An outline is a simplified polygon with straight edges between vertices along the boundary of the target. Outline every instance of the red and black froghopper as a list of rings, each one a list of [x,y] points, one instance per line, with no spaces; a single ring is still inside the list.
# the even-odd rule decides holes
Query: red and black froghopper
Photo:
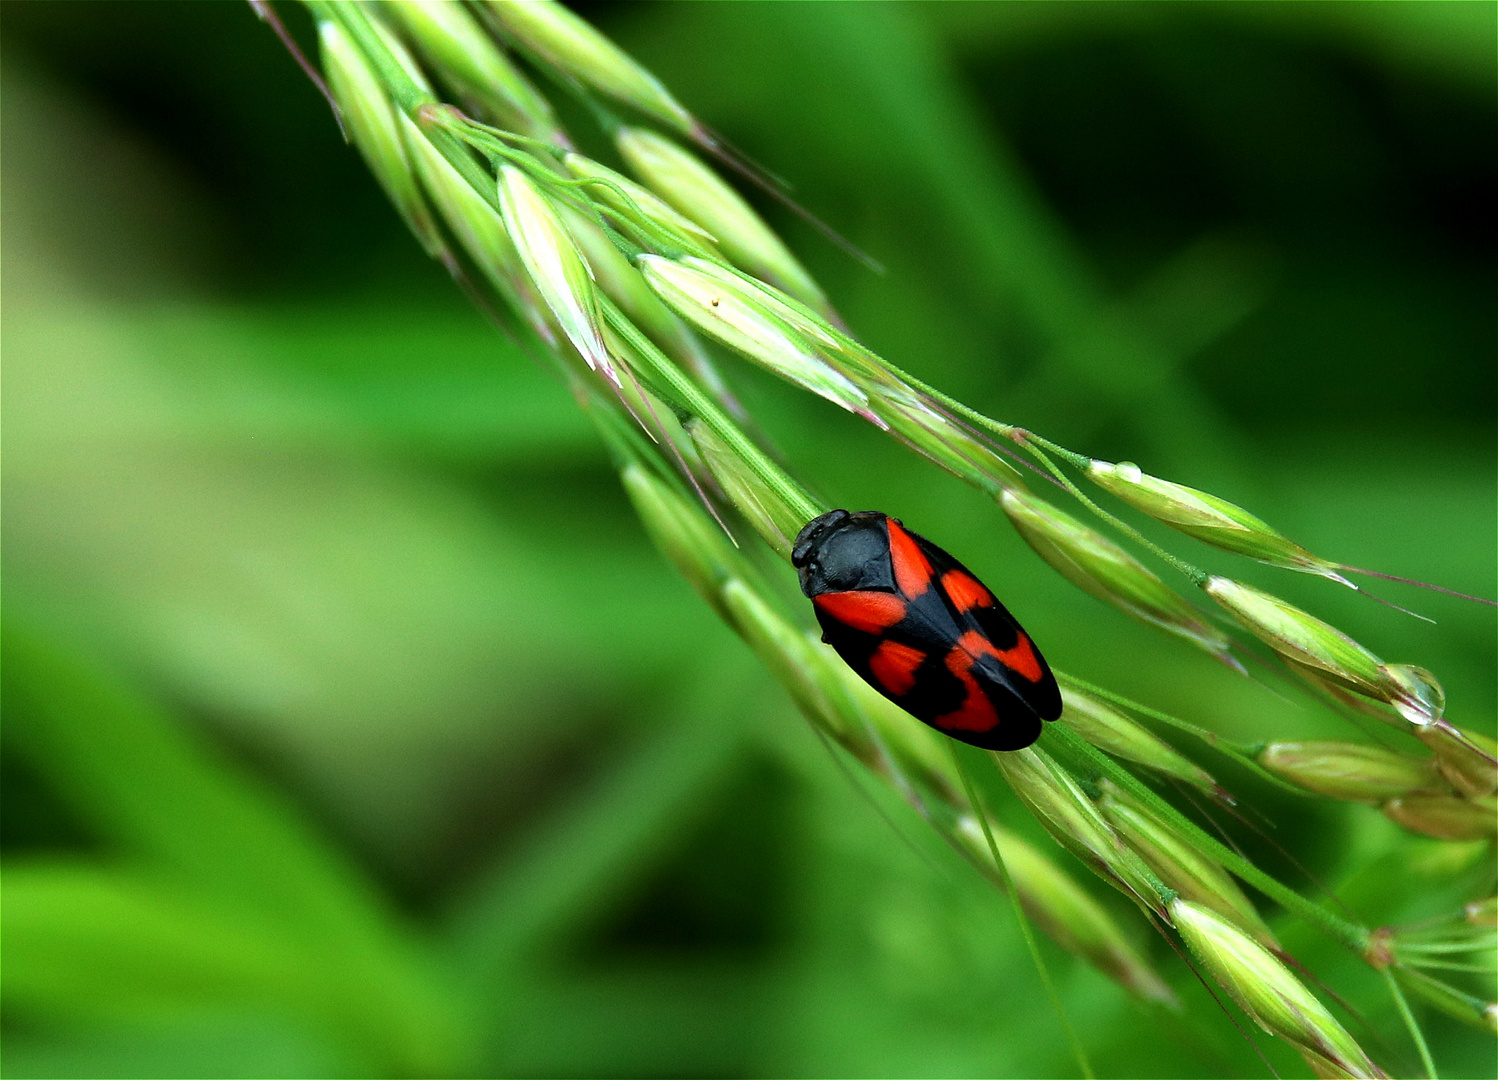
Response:
[[[798,534],[791,554],[804,594],[811,599],[826,642],[870,685],[916,718],[951,737],[985,749],[1011,751],[1030,746],[1040,735],[1043,720],[1055,720],[1063,711],[1059,688],[1043,656],[1020,625],[980,582],[952,556],[883,513],[834,510],[809,522]]]

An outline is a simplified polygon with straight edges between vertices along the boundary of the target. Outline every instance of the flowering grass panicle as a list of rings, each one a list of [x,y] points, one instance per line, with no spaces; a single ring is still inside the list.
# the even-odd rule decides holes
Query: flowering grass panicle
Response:
[[[1491,839],[1498,774],[1492,741],[1447,723],[1441,683],[1420,667],[1386,663],[1347,634],[1265,590],[1192,567],[1095,503],[1072,479],[1073,472],[1142,514],[1233,555],[1345,582],[1346,567],[1314,556],[1241,507],[1208,493],[1067,450],[1031,432],[985,417],[888,363],[848,333],[818,283],[747,201],[683,141],[749,175],[761,175],[710,132],[651,74],[563,6],[543,0],[353,5],[306,0],[319,24],[324,69],[348,134],[423,246],[461,276],[476,268],[483,296],[518,317],[539,357],[557,367],[617,459],[622,483],[654,543],[790,693],[815,730],[904,797],[945,840],[1013,895],[1021,910],[1057,942],[1142,998],[1168,1003],[1174,994],[1112,916],[1076,881],[979,802],[964,763],[986,759],[950,755],[941,737],[864,683],[779,600],[787,586],[735,544],[756,533],[783,562],[800,528],[825,510],[764,445],[714,364],[721,347],[860,417],[997,500],[1012,526],[1044,561],[1082,591],[1243,671],[1235,653],[1263,646],[1335,703],[1399,723],[1428,747],[1429,758],[1349,742],[1237,744],[1063,676],[1065,713],[1031,749],[989,755],[1016,801],[1065,849],[1182,938],[1200,964],[1265,1030],[1294,1044],[1317,1075],[1381,1076],[1362,1048],[1273,953],[1278,939],[1233,878],[1260,889],[1413,992],[1462,1018],[1491,1025],[1491,1003],[1442,978],[1415,941],[1382,948],[1379,932],[1327,910],[1228,849],[1131,773],[1124,762],[1228,806],[1232,799],[1212,775],[1141,722],[1154,717],[1311,796],[1368,803],[1408,829],[1457,844]],[[632,177],[581,154],[538,85],[559,85],[581,99]],[[1202,589],[1240,629],[1230,635],[1149,567],[1136,551]],[[1023,467],[1070,495],[1099,522],[1095,528],[1031,492]],[[1459,925],[1486,934],[1491,902]]]

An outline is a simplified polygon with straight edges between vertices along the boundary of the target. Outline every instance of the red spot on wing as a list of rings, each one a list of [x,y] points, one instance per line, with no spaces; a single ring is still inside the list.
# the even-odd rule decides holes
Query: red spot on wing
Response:
[[[907,605],[901,598],[889,593],[869,591],[847,591],[835,593],[825,593],[814,597],[813,602],[821,610],[850,628],[877,635],[905,618]]]
[[[927,656],[921,649],[893,641],[884,641],[874,652],[869,661],[870,671],[882,687],[890,693],[898,696],[906,694],[916,682],[916,671]]]
[[[926,591],[930,584],[933,572],[930,564],[912,537],[895,520],[888,520],[887,525],[891,562],[896,583],[902,594],[913,600]]]
[[[1018,640],[1014,646],[1006,650],[995,650],[996,655],[1007,667],[1032,683],[1039,683],[1045,675],[1037,654],[1024,631],[1018,631]]]
[[[959,570],[950,570],[941,577],[941,586],[959,613],[968,611],[976,607],[987,607],[993,605],[993,598],[986,588],[969,574]]]
[[[956,710],[934,718],[934,723],[941,728],[980,732],[986,732],[997,726],[1000,721],[994,707],[970,673],[976,658],[960,643],[947,654],[945,662],[947,667],[962,683],[966,691],[964,699]]]
[[[958,646],[975,660],[980,656],[987,655],[1000,661],[1008,668],[1032,683],[1039,683],[1045,675],[1028,636],[1021,630],[1017,630],[1017,640],[1015,645],[1005,650],[999,650],[984,636],[975,631],[968,631],[959,638]]]

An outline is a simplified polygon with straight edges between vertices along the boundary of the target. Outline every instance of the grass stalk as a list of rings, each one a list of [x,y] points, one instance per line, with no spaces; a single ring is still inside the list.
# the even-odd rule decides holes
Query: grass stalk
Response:
[[[1127,771],[1063,725],[1048,725],[1042,741],[1058,742],[1143,803],[1152,811],[1175,827],[1200,851],[1264,894],[1305,919],[1348,948],[1363,956],[1371,940],[1372,931],[1336,915],[1260,870],[1240,855],[1206,833]]]
[[[1094,1080],[1095,1074],[1083,1046],[1059,997],[1012,878],[994,837],[987,812],[972,782],[956,743],[949,742],[949,748],[970,806],[981,827],[986,842],[1002,880],[1002,887],[1010,897],[1020,931],[1053,1008],[1064,1030],[1082,1076],[1090,1080]]]
[[[1438,1072],[1423,1032],[1415,1018],[1406,998],[1391,970],[1385,967],[1381,973],[1403,1021],[1417,1049],[1428,1080],[1438,1080]]]

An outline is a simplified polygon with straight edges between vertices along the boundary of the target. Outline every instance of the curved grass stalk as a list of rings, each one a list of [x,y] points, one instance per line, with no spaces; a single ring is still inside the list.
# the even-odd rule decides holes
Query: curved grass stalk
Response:
[[[571,326],[600,355],[577,354],[560,333],[540,333],[620,462],[625,485],[661,549],[786,686],[816,728],[885,778],[959,850],[973,850],[963,822],[974,816],[986,850],[1016,904],[1055,913],[1061,940],[1134,990],[1158,998],[1149,969],[1117,944],[1111,925],[1074,903],[1046,910],[1045,889],[1015,872],[959,763],[952,774],[933,734],[871,691],[772,604],[758,574],[705,517],[726,501],[782,556],[802,525],[825,509],[734,420],[710,381],[663,351],[604,289],[568,228],[618,250],[609,265],[691,324],[801,387],[828,396],[991,496],[1025,499],[1024,477],[1007,459],[1018,460],[1067,491],[1113,529],[1144,546],[1207,592],[1297,671],[1341,693],[1388,703],[1423,730],[1440,731],[1444,695],[1429,672],[1383,662],[1340,632],[1272,596],[1195,568],[1095,503],[1051,457],[1087,472],[1094,462],[1022,428],[993,421],[910,376],[858,343],[820,303],[821,291],[747,205],[731,207],[743,235],[769,236],[762,250],[726,248],[741,265],[704,246],[604,174],[570,176],[561,159],[570,137],[541,140],[471,119],[439,101],[364,6],[305,0],[321,22],[338,25],[354,44],[392,106],[489,208],[510,215],[503,228],[525,235],[530,288],[497,288],[534,328]],[[1087,852],[1164,907],[1193,919],[1198,942],[1221,950],[1220,979],[1240,1001],[1253,997],[1255,965],[1283,1002],[1307,1000],[1291,975],[1259,960],[1240,929],[1180,898],[1110,828],[1074,779],[1039,751],[1026,783],[1051,785],[1056,807],[1071,799],[1075,828],[1088,832]],[[1202,831],[1117,763],[1060,723],[1044,736],[1091,776],[1147,809],[1159,822],[1127,819],[1163,861],[1173,848],[1161,829],[1365,957],[1374,933],[1296,893]],[[1046,527],[1026,539],[1086,590],[1228,659],[1225,636],[1198,627],[1190,606],[1109,541],[1088,539],[1033,497],[1025,505]],[[586,84],[645,113],[663,108],[659,85],[595,34],[528,4],[543,24],[510,26],[540,56],[575,86]],[[649,168],[666,170],[682,204],[727,206],[719,178],[661,135],[633,130],[659,152]],[[1239,553],[1296,570],[1319,564],[1243,510],[1196,492],[1216,515],[1210,527],[1258,531]],[[1065,675],[1068,684],[1198,738],[1280,786],[1255,758],[1259,748],[1238,743]],[[1301,1029],[1283,1016],[1274,1021],[1318,1061],[1373,1067],[1331,1027]],[[1488,796],[1482,763],[1446,761],[1467,813]],[[534,205],[502,205],[497,179],[523,176]],[[1433,999],[1451,988],[1396,963],[1397,975]],[[667,109],[681,133],[698,142],[699,122]],[[1185,500],[1187,489],[1161,481],[1151,497]],[[765,278],[799,282],[800,301],[767,284]],[[976,430],[990,431],[1027,453],[1037,466]],[[747,316],[731,326],[724,319],[730,298]],[[723,233],[719,222],[695,220],[708,236]],[[624,138],[622,123],[605,118],[605,133]],[[689,190],[691,182],[712,188],[704,202]],[[1021,928],[1038,962],[1025,910]],[[769,256],[758,278],[744,268]],[[1083,1071],[1091,1070],[1068,1023]],[[422,33],[420,19],[406,21],[406,33]],[[616,65],[608,79],[589,64]],[[527,214],[546,226],[525,232]],[[1212,873],[1197,865],[1197,881],[1210,882]],[[428,63],[440,63],[441,50],[427,49]]]
[[[1021,933],[1051,1004],[1062,1025],[1082,1076],[1090,1080],[1094,1080],[1095,1073],[1065,1009],[1062,1004],[1037,943],[1032,929],[995,838],[986,812],[963,763],[955,741],[949,747],[969,804],[977,813],[985,841],[1003,881],[1004,889],[1010,896]]]

